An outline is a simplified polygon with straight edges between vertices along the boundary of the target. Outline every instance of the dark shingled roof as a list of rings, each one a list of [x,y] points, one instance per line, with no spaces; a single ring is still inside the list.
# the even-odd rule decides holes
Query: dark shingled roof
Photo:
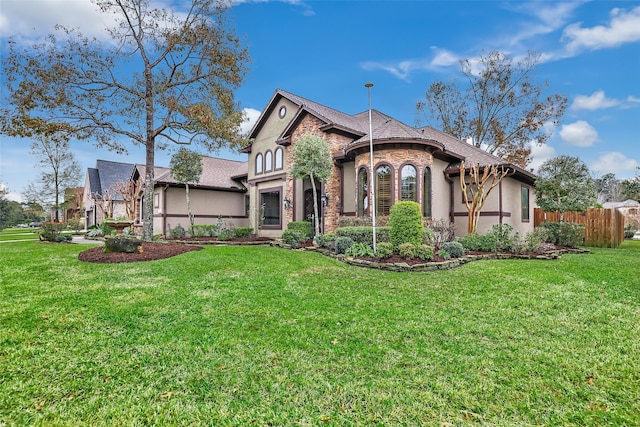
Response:
[[[87,174],[88,173],[90,189],[92,197],[95,194],[102,196],[102,192],[112,187],[116,182],[125,182],[132,177],[132,175],[135,165],[133,164],[101,160],[96,160],[96,168],[88,168]],[[113,194],[113,200],[122,200],[122,198],[117,194]]]
[[[207,188],[240,191],[246,191],[246,189],[238,180],[247,176],[248,170],[248,162],[244,161],[239,161],[203,156],[202,159],[203,171],[199,181],[196,183],[190,183],[191,186],[205,187]],[[154,174],[156,183],[169,184],[177,184],[177,181],[172,177],[170,168],[164,167],[154,167]],[[136,165],[141,176],[145,174],[145,165]]]
[[[529,171],[509,163],[504,160],[468,143],[428,126],[419,128],[411,127],[387,115],[376,110],[372,110],[372,131],[374,144],[379,145],[384,142],[399,143],[412,143],[430,145],[439,149],[444,157],[451,161],[449,169],[454,170],[459,168],[460,161],[464,160],[467,164],[476,163],[481,166],[498,165],[510,166],[518,175],[532,181],[535,176]],[[354,140],[342,149],[345,154],[353,147],[360,147],[369,141],[369,110],[354,115],[350,115],[278,88],[269,102],[262,115],[250,133],[250,137],[255,137],[269,114],[270,110],[274,108],[279,98],[284,97],[298,106],[300,110],[297,115],[277,140],[285,141],[289,138],[298,118],[304,112],[311,114],[326,123],[321,129],[335,128],[353,135]],[[245,147],[250,150],[250,146]]]

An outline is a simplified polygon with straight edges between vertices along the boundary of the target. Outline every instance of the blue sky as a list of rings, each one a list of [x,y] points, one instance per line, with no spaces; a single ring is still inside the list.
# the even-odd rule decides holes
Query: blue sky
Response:
[[[492,50],[500,50],[515,58],[524,56],[529,49],[541,52],[543,59],[536,72],[536,78],[549,81],[549,91],[563,94],[569,98],[569,107],[559,127],[549,128],[553,134],[546,146],[534,147],[532,168],[555,156],[565,154],[581,157],[596,177],[613,171],[621,179],[633,177],[640,162],[640,1],[634,1],[313,1],[238,1],[230,11],[231,22],[239,35],[244,36],[252,59],[244,84],[236,93],[237,100],[254,121],[278,87],[350,114],[367,110],[366,81],[375,83],[371,91],[372,107],[411,125],[424,118],[416,113],[416,102],[423,100],[426,89],[435,80],[449,80],[459,75],[459,59],[472,58]],[[96,12],[88,0],[0,0],[0,37],[2,44],[12,35],[24,40],[49,32],[56,23],[74,26],[89,34],[103,37],[102,29],[108,22]],[[29,156],[29,141],[0,137],[0,181],[13,193],[21,193],[28,181],[36,181],[35,159]],[[83,169],[94,166],[96,158],[144,164],[144,150],[132,147],[128,157],[97,149],[87,141],[74,143],[72,148]],[[164,152],[156,154],[156,165],[167,166],[171,153]],[[203,153],[241,160],[247,158],[224,150],[218,153]],[[153,0],[170,6],[170,0]]]

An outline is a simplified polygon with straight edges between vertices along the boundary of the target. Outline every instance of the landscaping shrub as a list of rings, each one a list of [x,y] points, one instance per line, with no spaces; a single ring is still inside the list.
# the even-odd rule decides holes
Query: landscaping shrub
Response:
[[[389,221],[389,233],[390,241],[396,248],[402,244],[407,243],[412,243],[415,247],[423,243],[423,234],[424,226],[423,226],[421,209],[419,204],[413,201],[398,201],[391,207]]]
[[[232,228],[222,228],[219,232],[217,237],[218,239],[223,241],[225,240],[229,240],[235,237],[235,230]]]
[[[433,260],[434,253],[433,252],[433,248],[425,244],[422,244],[416,248],[416,252],[415,253],[416,257],[422,260]]]
[[[186,236],[186,232],[184,228],[179,224],[177,226],[173,228],[169,227],[169,233],[168,233],[170,238],[185,238]]]
[[[442,258],[446,260],[448,260],[452,257],[451,256],[445,249],[441,249],[438,251],[438,255]]]
[[[564,222],[557,223],[551,222],[545,222],[540,225],[540,227],[546,229],[548,233],[548,239],[545,243],[550,243],[561,246],[575,247],[583,243],[584,229],[584,225]]]
[[[423,231],[422,238],[422,243],[426,245],[430,245],[434,244],[435,236],[435,234],[433,230],[429,228],[425,227]]]
[[[338,220],[338,227],[372,227],[372,221],[371,217],[340,217]],[[384,227],[388,226],[388,216],[376,216],[376,227]]]
[[[513,230],[512,226],[505,224],[494,224],[491,229],[487,234],[494,236],[495,246],[497,251],[513,251],[517,246],[519,239],[519,234]]]
[[[80,231],[83,227],[83,225],[82,221],[78,218],[72,218],[67,221],[67,228],[76,232],[76,233]]]
[[[389,242],[381,242],[376,244],[376,250],[377,250],[376,254],[378,257],[383,259],[390,258],[393,254],[393,245]]]
[[[442,245],[442,249],[448,253],[451,257],[455,258],[459,258],[463,256],[464,256],[464,248],[461,243],[460,243],[456,241],[452,241],[450,242],[446,242]]]
[[[533,252],[541,252],[544,244],[549,240],[549,234],[547,229],[543,227],[536,227],[535,229],[527,233],[524,238],[525,250]]]
[[[495,236],[491,234],[483,235],[473,233],[466,236],[458,238],[458,242],[463,246],[464,250],[471,251],[492,252],[496,251],[496,245]]]
[[[629,239],[633,238],[634,235],[636,230],[633,224],[626,224],[624,230],[624,237],[625,239]]]
[[[59,242],[66,241],[66,239],[62,234],[61,236],[61,232],[65,227],[65,225],[61,223],[49,222],[45,222],[41,224],[40,236],[41,240],[52,242]]]
[[[235,236],[239,238],[245,238],[250,237],[253,233],[253,228],[251,227],[236,227],[235,230]]]
[[[445,242],[449,241],[453,241],[455,237],[455,225],[447,220],[441,219],[436,220],[430,219],[425,219],[425,226],[433,231],[433,246],[439,247]]]
[[[345,251],[345,255],[355,257],[374,257],[374,253],[372,248],[368,244],[362,243],[354,243]]]
[[[403,243],[398,246],[398,254],[402,257],[410,260],[416,257],[416,247],[413,243],[407,242]]]
[[[305,234],[299,231],[298,231],[288,229],[283,231],[282,238],[284,243],[289,245],[294,248],[299,248],[302,242],[304,242],[309,239],[307,239]]]
[[[345,227],[337,228],[335,232],[336,237],[350,237],[354,242],[371,244],[373,240],[373,228],[364,226],[357,226],[352,227]],[[389,242],[389,227],[376,227],[376,242]]]
[[[215,237],[218,233],[218,227],[213,224],[198,224],[190,226],[189,235],[192,237]]]
[[[313,235],[313,223],[306,221],[293,221],[288,223],[287,230],[294,231],[300,233],[304,236],[304,241],[312,239]]]
[[[103,232],[102,229],[95,226],[91,226],[93,227],[90,227],[86,234],[86,237],[92,239],[97,237],[101,237],[103,236]]]
[[[353,239],[349,237],[343,236],[339,236],[341,237],[336,237],[335,242],[335,249],[336,253],[340,254],[344,254],[354,243]]]

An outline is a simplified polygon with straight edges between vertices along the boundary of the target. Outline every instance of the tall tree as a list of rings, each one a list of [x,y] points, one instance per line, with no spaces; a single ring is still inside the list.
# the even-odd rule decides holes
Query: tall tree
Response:
[[[575,211],[584,211],[596,203],[596,186],[585,163],[577,157],[562,155],[546,161],[538,168],[535,184],[536,189],[535,194],[537,205],[545,211],[554,212],[560,212],[560,221],[564,220],[564,212]]]
[[[319,218],[319,210],[317,196],[316,180],[322,183],[330,178],[333,167],[333,161],[328,142],[324,139],[316,135],[309,134],[305,134],[293,143],[291,175],[299,179],[309,178],[312,186],[314,213],[314,228],[316,237],[320,235]]]
[[[617,179],[613,173],[608,173],[599,178],[594,179],[596,190],[597,203],[614,202],[621,201],[622,193],[622,188],[620,180]]]
[[[0,231],[7,226],[9,222],[10,212],[10,201],[6,197],[7,192],[1,182],[0,185]]]
[[[202,156],[196,152],[181,147],[173,156],[170,162],[171,174],[176,181],[185,185],[185,193],[188,212],[190,223],[193,227],[194,223],[194,217],[192,213],[189,192],[189,183],[197,183],[200,179],[203,170],[202,161]]]
[[[628,199],[635,200],[640,202],[640,165],[636,170],[636,176],[633,178],[626,179],[621,182],[621,187],[622,199]]]
[[[93,0],[105,15],[116,20],[116,24],[107,31],[111,39],[108,44],[87,38],[75,30],[61,27],[39,44],[21,50],[15,42],[11,43],[3,64],[11,107],[3,113],[2,132],[16,136],[28,136],[56,125],[67,125],[76,138],[91,138],[96,144],[124,153],[129,143],[144,145],[146,151],[143,208],[143,238],[150,241],[153,236],[153,191],[155,150],[164,148],[170,143],[200,143],[211,152],[223,146],[240,146],[243,141],[239,126],[244,118],[234,99],[234,91],[243,81],[248,54],[240,40],[228,27],[225,13],[230,3],[225,0],[195,0],[173,3],[187,6],[179,11],[154,8],[150,0]]]
[[[464,160],[460,166],[460,175],[459,182],[464,202],[468,211],[468,226],[467,233],[471,234],[476,232],[481,211],[491,192],[509,173],[509,169],[494,165],[481,167],[479,164],[470,164],[467,172]],[[469,179],[465,178],[468,173]]]
[[[466,80],[465,87],[461,89],[456,81],[448,83],[441,81],[434,81],[426,92],[426,100],[417,103],[417,110],[425,115],[445,132],[463,140],[470,139],[474,145],[517,165],[524,167],[530,162],[531,149],[529,143],[533,141],[540,145],[545,144],[550,136],[544,127],[548,123],[558,124],[566,109],[567,98],[558,94],[552,94],[545,97],[543,92],[548,86],[547,82],[535,82],[534,71],[541,58],[540,54],[529,52],[525,58],[516,62],[502,52],[492,51],[486,56],[482,55],[476,59],[465,59],[460,62],[462,74]]]
[[[60,220],[59,213],[64,203],[64,196],[67,188],[76,187],[80,181],[82,176],[81,168],[70,148],[66,135],[58,133],[50,134],[39,133],[34,135],[31,146],[31,154],[37,158],[41,172],[37,182],[29,184],[24,196],[30,201],[35,201],[42,205],[53,209],[53,220],[57,222]]]

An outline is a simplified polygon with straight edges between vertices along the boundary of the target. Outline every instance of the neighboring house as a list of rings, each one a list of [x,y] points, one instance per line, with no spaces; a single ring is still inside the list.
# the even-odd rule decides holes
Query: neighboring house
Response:
[[[126,215],[126,210],[122,198],[115,190],[116,183],[124,183],[131,178],[135,167],[135,164],[124,163],[102,160],[96,160],[96,168],[88,168],[85,182],[83,198],[83,206],[85,213],[85,227],[88,228],[94,225],[100,225],[105,218],[106,212],[111,212],[111,217],[116,218]]]
[[[636,230],[640,230],[640,202],[633,200],[629,199],[622,202],[607,202],[603,203],[603,208],[610,209],[616,209],[622,213],[625,218],[625,224],[631,224]]]
[[[491,194],[481,213],[478,232],[483,233],[498,223],[510,224],[516,230],[523,233],[533,229],[532,213],[535,206],[534,187],[535,175],[527,171],[431,127],[413,128],[378,111],[372,110],[372,136],[374,148],[374,168],[373,179],[370,169],[369,136],[369,116],[367,111],[354,115],[349,115],[285,91],[278,89],[267,104],[249,136],[252,142],[242,150],[249,155],[247,176],[250,225],[255,228],[261,223],[262,235],[279,238],[289,222],[310,220],[313,214],[313,198],[309,179],[296,179],[290,174],[292,148],[298,138],[307,133],[319,135],[328,140],[335,164],[331,178],[321,186],[320,193],[325,203],[321,213],[324,233],[336,230],[340,216],[370,217],[369,196],[369,183],[375,178],[376,216],[388,216],[391,207],[397,200],[413,200],[420,204],[425,217],[454,222],[459,236],[467,233],[467,212],[459,186],[460,162],[478,163],[482,166],[499,165],[509,169],[510,174]]]
[[[227,226],[249,226],[248,211],[249,202],[245,185],[247,176],[247,162],[202,156],[203,171],[199,182],[189,184],[191,207],[195,224],[216,224],[220,216]],[[168,234],[169,230],[178,226],[188,229],[190,225],[186,201],[184,184],[177,183],[171,175],[169,167],[154,167],[154,194],[153,205],[155,234]],[[136,165],[133,175],[134,180],[144,180],[146,169],[144,165]],[[142,213],[139,208],[136,216],[136,221],[142,223]],[[138,202],[139,207],[143,204]]]

